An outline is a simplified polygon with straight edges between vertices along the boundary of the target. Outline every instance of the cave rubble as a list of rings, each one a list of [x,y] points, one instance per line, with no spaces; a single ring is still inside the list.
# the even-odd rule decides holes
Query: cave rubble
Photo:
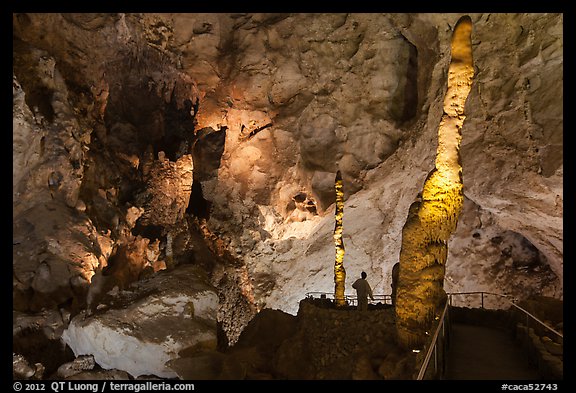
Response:
[[[89,317],[83,312],[74,317],[67,328],[62,334],[62,339],[74,352],[76,356],[91,355],[101,368],[121,370],[128,373],[133,377],[144,375],[153,375],[164,378],[173,378],[178,375],[165,364],[169,361],[177,358],[180,351],[193,348],[200,349],[215,349],[217,344],[216,319],[218,304],[218,296],[215,290],[194,266],[188,265],[169,271],[160,272],[141,281],[131,290],[119,292],[100,305],[96,312]]]

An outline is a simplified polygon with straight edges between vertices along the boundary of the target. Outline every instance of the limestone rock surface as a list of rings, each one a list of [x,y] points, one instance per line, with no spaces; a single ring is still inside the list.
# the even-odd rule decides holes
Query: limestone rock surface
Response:
[[[216,314],[218,306],[218,296],[214,288],[210,286],[194,266],[183,266],[177,269],[160,272],[140,282],[133,290],[122,293],[116,297],[112,304],[89,317],[82,313],[75,317],[62,335],[62,339],[74,352],[76,356],[85,355],[92,355],[97,364],[104,369],[115,369],[124,371],[135,377],[142,375],[154,375],[165,378],[173,378],[178,375],[165,364],[169,361],[176,358],[181,350],[193,348],[200,349],[216,349]]]
[[[438,125],[442,116],[452,33],[461,13],[205,13],[122,13],[100,14],[18,13],[13,15],[13,147],[14,309],[30,312],[67,305],[73,298],[80,306],[95,268],[105,266],[117,248],[135,239],[149,239],[150,262],[165,262],[171,249],[176,262],[203,265],[221,295],[219,318],[234,341],[258,308],[273,308],[294,314],[307,291],[333,292],[333,180],[337,170],[343,174],[345,201],[343,222],[347,277],[355,278],[364,270],[375,293],[391,293],[391,268],[398,262],[402,229],[409,210],[434,163]],[[524,298],[537,294],[563,299],[563,13],[470,13],[475,77],[466,105],[461,148],[465,202],[462,218],[449,244],[445,286],[446,291],[491,291]],[[193,236],[207,238],[232,257],[215,262]],[[203,233],[186,224],[191,217],[203,219]],[[354,292],[348,279],[346,293]]]

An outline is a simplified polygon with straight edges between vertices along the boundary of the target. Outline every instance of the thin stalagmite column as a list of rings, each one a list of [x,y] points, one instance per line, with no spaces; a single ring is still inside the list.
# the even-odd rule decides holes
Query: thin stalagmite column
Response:
[[[456,226],[463,204],[463,187],[462,170],[459,149],[462,136],[461,129],[465,119],[464,106],[471,87],[474,73],[472,57],[471,38],[472,23],[470,17],[464,16],[458,21],[453,34],[451,49],[451,62],[449,67],[448,86],[444,101],[444,112],[438,129],[438,143],[435,166],[426,179],[421,195],[410,207],[407,220],[402,230],[402,244],[400,254],[400,266],[395,310],[397,331],[399,343],[407,348],[420,348],[427,342],[434,321],[446,297],[443,287],[447,254],[447,243]]]
[[[342,236],[343,228],[343,220],[344,202],[342,178],[340,171],[337,171],[335,182],[336,198],[335,219],[334,240],[336,251],[334,270],[335,294],[335,298],[336,306],[345,306],[346,302],[344,297],[346,272],[343,264],[345,249]]]

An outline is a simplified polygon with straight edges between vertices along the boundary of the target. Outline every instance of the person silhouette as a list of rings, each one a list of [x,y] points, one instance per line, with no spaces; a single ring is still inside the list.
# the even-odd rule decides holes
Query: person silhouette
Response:
[[[374,301],[372,290],[369,284],[366,279],[367,275],[363,270],[360,278],[355,281],[352,286],[356,290],[357,294],[357,299],[358,303],[357,310],[362,311],[367,311],[368,302],[367,297],[369,296]]]

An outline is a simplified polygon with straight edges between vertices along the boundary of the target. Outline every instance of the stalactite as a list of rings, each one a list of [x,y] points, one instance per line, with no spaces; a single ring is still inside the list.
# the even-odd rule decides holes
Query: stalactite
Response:
[[[462,126],[465,119],[464,110],[466,99],[470,91],[474,72],[472,60],[471,37],[472,21],[466,16],[460,19],[453,33],[447,91],[444,100],[444,114],[439,125],[438,136],[438,144],[435,167],[428,176],[424,184],[421,200],[417,200],[410,207],[407,220],[403,228],[399,276],[395,309],[398,338],[400,344],[408,348],[418,348],[425,344],[433,321],[446,296],[443,288],[443,284],[447,254],[447,242],[452,232],[456,229],[457,221],[463,205],[463,190],[462,171],[459,152]]]
[[[335,220],[334,239],[336,251],[334,270],[335,294],[335,301],[337,306],[346,306],[345,296],[344,298],[346,272],[343,264],[345,249],[342,236],[343,228],[343,217],[344,203],[342,177],[339,170],[336,175],[335,182],[336,197]]]

